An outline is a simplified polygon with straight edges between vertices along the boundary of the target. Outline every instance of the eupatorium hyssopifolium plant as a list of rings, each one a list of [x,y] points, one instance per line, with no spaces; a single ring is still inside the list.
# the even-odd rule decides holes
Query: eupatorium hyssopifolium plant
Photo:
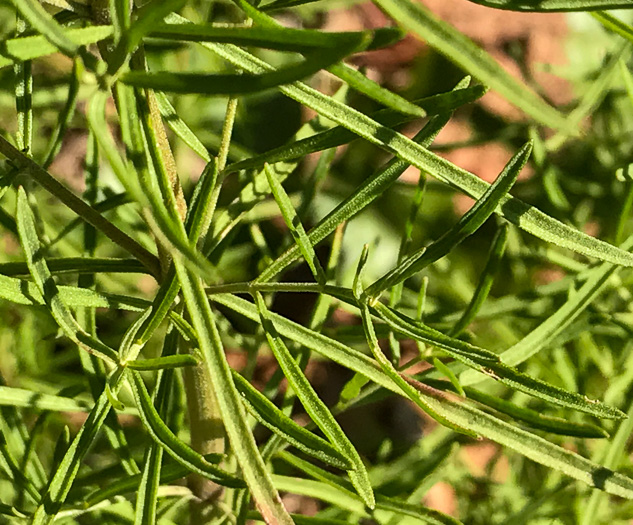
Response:
[[[0,213],[6,254],[1,264],[0,513],[6,523],[240,523],[260,519],[270,524],[381,523],[571,523],[627,522],[633,515],[633,479],[622,473],[633,412],[631,322],[629,214],[633,203],[633,179],[629,176],[633,90],[628,47],[633,27],[601,9],[633,7],[632,0],[478,0],[487,7],[521,11],[588,11],[573,15],[595,23],[590,38],[574,43],[581,55],[595,40],[605,43],[605,55],[568,74],[579,96],[570,108],[555,108],[536,89],[513,78],[469,38],[413,0],[374,0],[395,25],[371,31],[335,32],[282,27],[277,12],[302,20],[327,7],[324,2],[277,0],[261,5],[200,0],[13,0],[0,5],[1,51]],[[506,124],[481,108],[473,112],[474,142],[502,141],[516,152],[491,185],[433,152],[433,141],[457,109],[469,107],[490,88],[529,117],[523,123]],[[425,69],[432,91],[405,98],[345,63],[351,55],[392,45],[408,30],[441,55],[440,70]],[[407,444],[360,408],[403,398],[425,415],[422,438]],[[423,497],[438,480],[449,483],[460,510],[453,517],[422,505]],[[335,402],[329,404],[307,365],[324,368],[329,361],[347,372],[343,388],[326,385]],[[81,180],[73,189],[51,174],[71,171],[63,151],[85,139]],[[464,452],[483,439],[498,445],[486,471],[475,477]],[[279,493],[300,495],[317,515],[291,514]],[[476,201],[467,213],[454,220],[449,192],[463,193]],[[340,81],[335,95],[310,87],[321,69]],[[279,367],[262,388],[253,375],[267,359]],[[397,181],[410,165],[420,170],[420,183],[409,187]],[[556,268],[562,279],[535,286],[535,273]],[[466,76],[450,88],[442,78],[448,69]],[[399,132],[409,122],[423,123],[412,139]],[[528,160],[534,175],[512,189]],[[297,115],[303,106],[317,116],[302,125]],[[308,272],[296,279],[287,271],[301,262]],[[605,240],[582,233],[590,223]],[[358,321],[349,325],[339,321],[345,310]],[[503,458],[502,484],[492,474]]]

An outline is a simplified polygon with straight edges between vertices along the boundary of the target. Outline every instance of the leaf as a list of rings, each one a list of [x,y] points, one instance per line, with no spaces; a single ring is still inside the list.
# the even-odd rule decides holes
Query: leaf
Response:
[[[493,184],[489,187],[484,195],[476,202],[454,227],[432,244],[419,250],[407,258],[395,268],[376,281],[365,290],[367,297],[376,298],[385,290],[411,277],[427,266],[444,256],[465,239],[479,229],[495,210],[500,202],[508,193],[528,159],[532,149],[532,143],[527,143],[506,165]]]
[[[129,368],[133,370],[147,371],[152,370],[160,370],[177,368],[189,366],[195,366],[198,364],[198,360],[192,355],[188,354],[177,354],[179,355],[160,356],[162,357],[147,359],[137,359],[125,362],[125,365]]]
[[[50,523],[59,511],[70,489],[79,469],[80,463],[104,422],[111,408],[105,388],[83,426],[73,440],[42,498],[42,502],[33,515],[31,523],[35,525],[44,525]]]
[[[541,124],[557,130],[563,130],[572,135],[577,135],[578,129],[571,126],[563,115],[503,69],[489,54],[452,26],[433,15],[429,9],[419,3],[414,3],[409,0],[376,0],[376,4],[403,27],[409,30],[432,47],[436,49],[450,60],[501,95],[513,105],[520,109]]]
[[[70,39],[64,30],[44,8],[42,4],[36,0],[12,0],[13,4],[24,19],[28,21],[29,25],[43,35],[49,42],[66,55],[72,57],[78,53],[79,49],[79,45]]]
[[[375,501],[373,491],[364,465],[358,453],[345,434],[327,407],[320,399],[281,339],[277,331],[272,317],[266,306],[262,296],[259,292],[255,292],[254,296],[258,313],[270,347],[285,376],[310,417],[330,441],[334,445],[351,461],[354,469],[347,471],[356,490],[363,500],[370,508],[374,507]]]
[[[246,420],[245,413],[231,375],[230,369],[208,300],[200,279],[192,275],[176,260],[176,268],[189,314],[198,337],[198,343],[211,379],[224,426],[233,451],[242,470],[243,476],[258,507],[267,522],[282,525],[292,525],[292,521],[281,501],[278,493],[273,484]]]
[[[41,35],[35,35],[5,40],[0,46],[0,68],[11,65],[17,60],[22,61],[31,60],[52,54],[58,52],[58,47],[50,43],[48,39]],[[111,36],[113,32],[112,26],[104,25],[102,26],[93,26],[81,28],[75,28],[63,29],[64,36],[75,45],[86,45],[98,42]]]
[[[399,112],[420,117],[425,116],[424,110],[400,96],[374,82],[361,73],[342,63],[332,65],[328,69],[331,73],[337,76],[351,87],[371,98]],[[243,9],[246,15],[265,28],[271,28],[276,31],[285,29],[273,18],[258,10],[245,0],[236,0],[237,4]],[[393,44],[395,39],[400,39],[406,34],[397,28],[381,28],[376,34],[380,31],[391,31],[391,36],[387,32],[386,39],[374,39],[374,44],[377,40],[381,40],[377,45],[369,45],[368,50]],[[331,32],[323,35],[328,39]]]
[[[416,518],[422,523],[428,523],[436,525],[459,525],[461,522],[440,512],[420,506],[408,504],[399,500],[379,496],[377,501],[376,508],[370,515],[364,507],[362,500],[355,494],[322,482],[293,477],[274,475],[275,485],[281,490],[318,499],[366,518],[374,516],[382,522],[386,522],[387,519],[395,514],[401,517],[406,516]]]
[[[82,329],[72,315],[70,311],[61,299],[55,283],[41,252],[41,247],[36,230],[33,215],[24,190],[21,186],[18,190],[17,209],[17,223],[21,243],[26,256],[28,268],[40,294],[46,303],[53,317],[66,336],[82,348],[100,358],[114,363],[118,362],[118,355],[114,350],[90,335]]]
[[[324,284],[326,280],[324,271],[317,257],[313,246],[310,241],[300,220],[286,192],[281,184],[271,171],[269,166],[265,164],[264,169],[271,191],[278,205],[284,221],[317,282]]]
[[[508,231],[507,225],[503,224],[499,228],[492,242],[487,261],[480,278],[472,298],[462,315],[452,328],[448,335],[452,337],[458,337],[461,333],[475,318],[479,310],[487,298],[500,265],[501,260],[505,251],[505,246],[507,241]]]
[[[259,75],[245,74],[180,73],[130,71],[120,76],[120,80],[127,85],[174,93],[217,95],[239,95],[257,92],[294,82],[309,76],[341,60],[345,57],[357,51],[359,47],[359,41],[346,46],[341,46],[335,50],[310,54],[304,62],[288,66],[269,73],[263,73]]]
[[[151,30],[152,37],[183,41],[228,43],[243,46],[252,46],[289,52],[308,53],[320,49],[333,49],[371,39],[372,35],[370,31],[356,32],[324,32],[315,30],[295,29],[284,27],[278,24],[273,27],[219,27],[208,24],[186,24],[160,24]]]
[[[159,91],[154,93],[160,113],[166,123],[175,134],[207,163],[211,161],[211,157],[205,146],[191,129],[178,115],[165,94]]]
[[[4,386],[0,386],[0,406],[10,406],[28,408],[47,411],[84,412],[89,411],[92,407],[92,403],[72,398],[42,393],[15,387]]]
[[[625,416],[620,410],[582,395],[559,388],[538,379],[531,377],[500,361],[498,356],[494,359],[486,358],[483,350],[456,339],[451,338],[442,334],[438,336],[433,329],[422,324],[413,322],[402,314],[398,314],[381,303],[376,303],[375,312],[395,330],[403,334],[441,348],[458,360],[477,371],[520,391],[560,406],[564,406],[590,414],[600,418],[613,419],[620,419]],[[464,378],[466,373],[460,375],[459,380],[462,386],[466,386]],[[436,342],[430,339],[430,334]]]
[[[453,430],[474,437],[478,436],[467,427],[460,427],[455,425],[441,413],[435,410],[433,406],[429,405],[422,396],[418,395],[417,391],[411,386],[407,382],[404,378],[400,376],[391,363],[382,352],[379,346],[367,304],[361,304],[360,307],[363,326],[370,349],[376,360],[387,375],[408,397],[430,416],[441,424]]]
[[[245,486],[243,480],[217,467],[212,463],[219,463],[224,457],[220,454],[203,457],[177,438],[161,419],[153,405],[140,375],[134,371],[130,371],[129,377],[140,416],[146,429],[154,440],[175,460],[190,470],[221,485],[238,488]]]
[[[633,8],[633,0],[469,0],[475,3],[489,7],[501,9],[520,11],[538,11],[545,12],[568,11],[584,11],[608,9]]]
[[[74,273],[81,274],[104,273],[112,272],[115,273],[148,273],[148,269],[136,259],[112,258],[93,258],[71,257],[65,257],[63,258],[51,258],[46,261],[49,271],[53,274],[59,274]],[[6,263],[0,263],[0,274],[8,276],[25,275],[29,275],[29,269],[27,264],[22,262],[8,262]]]
[[[328,442],[300,426],[287,416],[237,372],[233,372],[233,377],[237,388],[242,396],[242,400],[249,411],[259,422],[303,452],[335,467],[346,470],[352,468],[350,460],[337,449]]]
[[[163,452],[163,448],[159,446],[151,446],[146,452],[142,476],[136,496],[135,521],[135,525],[155,524],[156,520],[158,497],[158,491],[160,483],[160,470]]]
[[[357,138],[355,134],[342,126],[337,126],[325,131],[315,133],[308,137],[237,162],[228,166],[224,171],[228,173],[236,171],[260,167],[267,163],[273,163],[297,159],[309,154],[338,146],[346,143]],[[467,82],[466,85],[449,92],[443,93],[420,99],[414,101],[415,104],[423,109],[426,116],[433,116],[444,113],[448,113],[483,96],[486,90],[481,86],[467,87]],[[370,116],[375,120],[386,127],[394,127],[412,120],[413,118],[391,109],[386,109],[375,112]]]
[[[587,423],[577,423],[563,418],[548,416],[538,411],[519,406],[503,399],[497,396],[493,396],[466,386],[466,394],[469,398],[492,408],[511,417],[515,420],[524,422],[533,428],[556,434],[588,438],[608,438],[609,434],[602,428],[596,425]]]

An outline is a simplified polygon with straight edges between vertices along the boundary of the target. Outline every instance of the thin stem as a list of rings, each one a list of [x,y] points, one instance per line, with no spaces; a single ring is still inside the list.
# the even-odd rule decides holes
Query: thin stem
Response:
[[[160,266],[157,258],[133,239],[70,191],[40,166],[8,142],[4,137],[0,136],[0,152],[24,173],[28,175],[50,193],[59,199],[69,208],[79,215],[82,219],[95,227],[123,249],[138,259],[154,277],[160,276]]]

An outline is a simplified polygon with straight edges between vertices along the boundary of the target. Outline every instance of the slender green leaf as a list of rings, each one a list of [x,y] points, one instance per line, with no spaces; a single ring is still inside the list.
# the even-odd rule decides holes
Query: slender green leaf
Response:
[[[400,96],[374,82],[361,73],[342,63],[330,66],[328,70],[345,82],[351,87],[371,98],[399,112],[420,117],[425,116],[424,110]],[[245,0],[236,0],[236,2],[250,18],[265,28],[272,28],[274,32],[285,29],[275,19],[258,10]],[[404,36],[403,32],[396,28],[383,28],[379,31],[391,30],[395,34],[391,35],[387,34],[385,39],[374,39],[374,45],[379,40],[378,45],[368,46],[369,49],[391,45]],[[331,33],[324,35],[327,39]]]
[[[79,59],[75,59],[73,63],[68,90],[68,95],[63,108],[58,117],[58,122],[51,135],[43,158],[42,167],[48,169],[61,148],[61,143],[72,118],[75,112],[76,104],[79,91],[82,69]]]
[[[58,52],[58,47],[49,42],[43,35],[35,35],[5,40],[0,49],[0,68],[13,64],[15,60],[31,60],[52,54]],[[112,35],[112,27],[107,25],[101,26],[94,26],[82,28],[75,28],[63,29],[64,36],[76,45],[88,45],[106,39]]]
[[[193,355],[187,354],[163,356],[157,358],[145,359],[137,359],[126,362],[126,366],[131,369],[144,371],[170,369],[198,365],[198,360]]]
[[[120,80],[131,86],[147,88],[172,93],[194,93],[212,95],[238,95],[262,91],[305,78],[357,51],[363,42],[360,38],[350,44],[342,45],[334,50],[310,54],[303,63],[296,64],[271,72],[258,75],[246,74],[179,73],[163,72],[149,72],[132,71],[121,75]]]
[[[32,518],[32,525],[44,525],[50,523],[59,511],[76,477],[81,461],[103,424],[111,408],[105,388],[83,426],[73,440],[42,498],[42,503],[37,509]],[[110,384],[120,383],[116,374]]]
[[[164,93],[160,92],[155,92],[156,101],[161,115],[166,123],[178,137],[203,159],[207,162],[211,162],[211,157],[205,146],[187,124],[180,118]]]
[[[103,359],[116,363],[118,359],[116,352],[111,348],[87,333],[81,328],[59,296],[59,292],[41,252],[41,245],[37,236],[34,219],[24,189],[20,187],[18,191],[17,212],[17,222],[22,246],[25,253],[29,270],[38,289],[38,293],[45,301],[53,317],[64,333],[68,337],[80,347]]]
[[[460,346],[466,343],[444,336],[446,340],[435,338],[439,342],[431,343],[443,349],[453,357],[483,374],[501,382],[515,389],[557,405],[564,406],[590,414],[600,418],[613,419],[620,419],[626,416],[619,410],[577,393],[568,391],[522,373],[510,366],[499,360],[482,359],[478,352],[470,352],[469,356],[459,350],[469,348]],[[429,328],[414,322],[401,314],[397,314],[384,305],[377,303],[374,311],[395,330],[424,342],[429,342]],[[464,378],[466,373],[460,375],[459,382],[465,386]]]
[[[518,11],[538,11],[545,12],[568,11],[584,11],[608,9],[633,8],[633,0],[469,0],[488,7]]]
[[[571,436],[590,438],[608,438],[609,434],[602,428],[596,425],[588,423],[577,423],[563,418],[548,416],[538,411],[519,406],[503,399],[497,396],[493,396],[466,386],[466,394],[469,398],[479,402],[511,417],[515,420],[524,422],[533,428],[556,434]]]
[[[437,511],[419,506],[407,504],[397,500],[379,496],[376,505],[376,509],[370,515],[364,507],[362,500],[354,494],[341,488],[336,488],[331,485],[318,481],[275,475],[274,477],[275,485],[280,489],[291,493],[313,497],[367,518],[374,516],[381,521],[390,518],[394,513],[402,517],[406,516],[416,518],[421,523],[430,523],[436,525],[458,525],[462,522]]]
[[[163,449],[159,446],[152,446],[146,451],[143,471],[136,497],[135,525],[152,525],[156,523],[157,515],[158,491],[160,483],[160,468],[162,459]]]
[[[64,258],[51,258],[46,260],[50,273],[55,274],[75,273],[80,274],[105,273],[111,272],[116,273],[148,273],[148,269],[136,259],[66,257]],[[0,263],[0,273],[7,276],[18,276],[29,275],[29,269],[27,263],[17,262],[9,262],[7,263]]]
[[[492,242],[487,261],[480,278],[472,298],[459,320],[454,325],[449,334],[452,337],[458,337],[461,333],[475,318],[479,310],[488,296],[505,250],[505,246],[507,241],[508,229],[507,225],[503,224],[499,228]]]
[[[66,55],[73,57],[78,53],[80,45],[71,40],[68,35],[49,13],[45,10],[42,4],[36,0],[11,0],[20,14],[31,26],[44,36],[49,42]]]
[[[252,46],[285,51],[292,51],[300,53],[308,53],[317,49],[330,49],[367,39],[372,37],[370,32],[326,32],[319,31],[287,28],[277,24],[273,27],[222,27],[200,24],[193,25],[173,24],[161,24],[151,29],[151,36],[161,38],[185,41],[226,43],[244,46]]]
[[[324,283],[326,279],[325,274],[312,245],[298,216],[286,192],[281,184],[271,171],[269,166],[265,164],[264,169],[272,193],[279,207],[280,211],[289,230],[317,282]]]
[[[337,126],[328,130],[315,133],[308,137],[237,162],[228,166],[225,171],[229,173],[235,171],[261,167],[266,163],[275,163],[300,158],[308,154],[339,146],[357,138],[353,132],[348,130],[343,126]],[[483,96],[486,90],[481,86],[468,87],[468,83],[451,91],[416,100],[413,102],[424,110],[426,116],[434,116],[439,114],[448,113]],[[412,118],[391,109],[384,109],[372,114],[372,118],[386,127],[394,127],[412,120]]]
[[[161,419],[153,405],[140,375],[134,370],[128,375],[131,379],[130,384],[132,386],[140,417],[151,436],[174,460],[196,473],[219,484],[231,487],[245,487],[244,481],[217,467],[212,463],[219,463],[224,457],[220,454],[206,458],[196,452],[183,442],[177,438]]]
[[[514,105],[543,125],[559,130],[563,130],[572,135],[576,135],[578,130],[569,124],[564,116],[523,84],[515,79],[504,69],[485,51],[451,25],[434,16],[429,9],[419,3],[414,3],[409,0],[375,0],[376,4],[403,27],[409,30],[476,78],[496,91]]]
[[[494,182],[485,193],[460,220],[453,228],[431,245],[422,249],[408,257],[400,264],[368,287],[364,292],[370,297],[377,297],[385,290],[414,275],[427,266],[444,256],[466,238],[474,233],[493,213],[501,201],[508,193],[528,159],[532,149],[531,141],[514,155]]]
[[[375,502],[372,488],[364,465],[358,453],[332,415],[328,408],[320,399],[281,339],[277,331],[272,317],[266,306],[262,296],[259,292],[255,292],[256,307],[269,344],[284,374],[310,417],[332,443],[352,462],[353,470],[347,471],[355,488],[363,500],[372,509]]]
[[[199,345],[214,388],[222,419],[234,453],[242,470],[244,478],[260,511],[267,521],[284,525],[291,525],[292,521],[281,501],[260,454],[246,420],[244,409],[239,399],[239,395],[234,384],[223,347],[209,303],[200,280],[192,275],[177,261],[176,266],[186,304],[198,337]]]
[[[352,468],[350,460],[335,447],[328,442],[300,426],[287,416],[237,372],[233,372],[233,377],[238,390],[242,396],[242,400],[249,411],[260,423],[279,435],[291,444],[303,452],[333,466],[346,470]]]

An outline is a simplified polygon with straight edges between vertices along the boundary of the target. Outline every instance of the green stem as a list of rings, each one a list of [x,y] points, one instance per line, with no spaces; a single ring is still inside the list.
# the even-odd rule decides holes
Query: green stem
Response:
[[[160,276],[160,269],[157,257],[152,254],[142,246],[65,187],[45,170],[4,138],[0,135],[0,152],[25,174],[29,176],[50,193],[56,197],[69,208],[79,215],[82,219],[95,227],[123,249],[138,259],[154,277]]]

